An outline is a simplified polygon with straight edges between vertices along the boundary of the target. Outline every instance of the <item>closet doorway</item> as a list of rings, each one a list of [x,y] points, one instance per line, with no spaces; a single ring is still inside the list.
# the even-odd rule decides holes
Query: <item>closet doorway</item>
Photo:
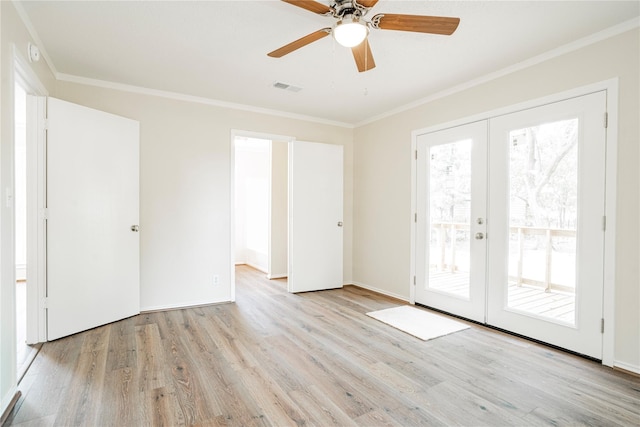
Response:
[[[245,264],[264,273],[268,279],[287,278],[288,236],[287,230],[288,222],[288,140],[284,138],[271,139],[267,137],[236,135],[234,141],[235,168],[234,173],[235,211],[235,265]]]

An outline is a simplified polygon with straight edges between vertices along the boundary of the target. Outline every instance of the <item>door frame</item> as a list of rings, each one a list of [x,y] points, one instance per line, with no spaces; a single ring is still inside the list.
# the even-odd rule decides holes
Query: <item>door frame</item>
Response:
[[[275,140],[290,143],[296,140],[296,137],[268,133],[231,129],[230,136],[230,149],[229,180],[230,184],[229,189],[230,198],[229,199],[229,267],[230,289],[230,301],[234,302],[236,298],[235,258],[235,227],[236,223],[235,216],[235,166],[236,162],[235,155],[235,141],[236,137],[243,137],[261,139],[274,141]]]
[[[45,131],[46,101],[44,97],[48,96],[48,91],[31,68],[27,59],[21,54],[16,45],[12,45],[13,57],[13,74],[11,84],[12,89],[17,83],[21,85],[28,95],[36,96],[35,102],[27,102],[27,168],[26,172],[27,182],[27,276],[27,343],[37,343],[47,341],[46,325],[46,257],[45,198],[46,179],[45,168]],[[29,205],[36,208],[29,209]]]
[[[412,218],[410,224],[410,272],[409,277],[410,303],[415,305],[416,249],[416,223],[414,219],[417,212],[417,139],[419,135],[442,130],[481,120],[488,120],[495,117],[549,104],[601,91],[606,91],[606,103],[608,118],[606,133],[605,190],[605,204],[606,226],[604,239],[603,314],[604,322],[602,360],[602,365],[614,367],[615,335],[615,262],[616,211],[618,132],[618,108],[619,86],[618,78],[614,78],[543,97],[526,101],[505,107],[412,131],[411,138],[411,212]]]

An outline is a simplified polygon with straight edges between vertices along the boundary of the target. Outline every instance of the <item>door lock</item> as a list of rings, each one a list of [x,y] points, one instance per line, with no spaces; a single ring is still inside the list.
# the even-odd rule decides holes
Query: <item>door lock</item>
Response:
[[[139,226],[137,225],[132,225],[130,229],[131,229],[132,232],[139,232]]]
[[[475,234],[475,238],[476,240],[480,240],[484,239],[485,236],[484,235],[482,232],[478,232]]]

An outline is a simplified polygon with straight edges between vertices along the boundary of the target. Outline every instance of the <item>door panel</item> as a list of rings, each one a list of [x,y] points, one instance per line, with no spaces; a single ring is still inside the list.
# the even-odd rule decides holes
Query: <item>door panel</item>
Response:
[[[597,358],[602,356],[601,320],[602,316],[604,233],[603,227],[605,175],[605,131],[603,119],[606,108],[606,92],[600,92],[491,119],[490,197],[488,323],[530,337]]]
[[[48,210],[47,237],[48,341],[134,315],[139,313],[139,234],[131,230],[132,225],[138,225],[139,199],[139,123],[135,121],[59,100],[48,98],[47,180],[47,206]]]
[[[422,135],[417,138],[416,302],[510,331],[596,358],[602,358],[601,318],[603,301],[605,168],[606,131],[603,120],[606,109],[606,92],[598,92],[466,125]]]
[[[338,288],[343,287],[343,147],[337,145],[295,141],[289,143],[289,247],[288,288],[290,292],[299,292]]]
[[[485,277],[486,245],[484,237],[486,229],[486,195],[487,129],[486,122],[479,122],[418,136],[417,142],[418,158],[417,177],[417,225],[416,302],[431,307],[458,314],[477,321],[484,322],[485,301]]]

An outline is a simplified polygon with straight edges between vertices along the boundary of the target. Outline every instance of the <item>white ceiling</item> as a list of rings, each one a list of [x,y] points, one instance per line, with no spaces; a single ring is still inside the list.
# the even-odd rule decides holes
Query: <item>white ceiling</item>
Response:
[[[247,105],[349,124],[355,124],[528,59],[590,35],[637,18],[640,14],[640,1],[408,1],[380,0],[368,17],[380,12],[460,17],[460,24],[453,36],[445,36],[393,31],[372,30],[369,39],[377,67],[365,73],[358,73],[350,50],[336,44],[329,36],[279,59],[267,57],[267,53],[305,35],[332,24],[333,20],[277,0],[247,1],[49,1],[15,1],[26,14],[41,43],[41,47],[57,73]],[[298,92],[275,89],[274,82],[282,82],[303,88]]]

